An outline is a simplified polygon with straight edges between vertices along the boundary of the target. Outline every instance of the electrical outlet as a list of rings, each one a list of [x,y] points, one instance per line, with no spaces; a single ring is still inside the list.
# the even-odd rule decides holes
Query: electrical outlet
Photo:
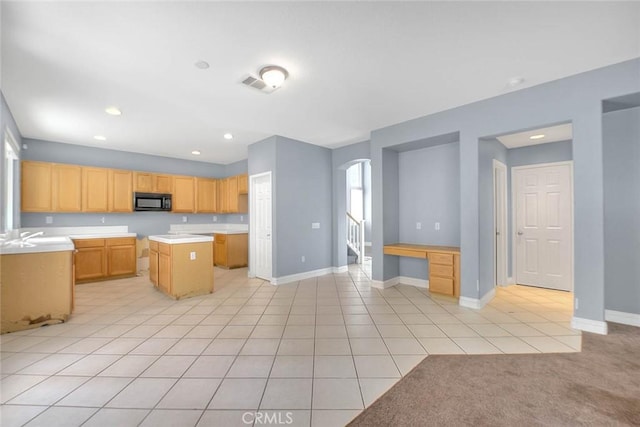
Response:
[[[45,219],[45,223],[48,224],[52,224],[53,222],[53,217],[51,216],[46,216]]]
[[[196,260],[196,252],[190,252],[190,260]]]
[[[187,216],[182,216],[182,222],[185,223],[187,222]]]
[[[302,263],[306,262],[306,258],[303,254],[303,256],[301,256],[301,261]]]
[[[217,218],[218,220],[217,216],[214,215],[213,218],[213,222],[217,222]]]
[[[312,225],[312,229],[318,229],[320,228],[320,224],[319,222],[315,222],[310,225]]]
[[[240,217],[240,221],[243,222],[244,217],[241,215]]]
[[[104,215],[102,218],[101,216],[101,223],[104,224],[106,219],[105,219]]]
[[[439,222],[435,222],[435,223],[434,227],[436,231],[439,231],[440,229],[440,224]]]
[[[421,222],[416,222],[416,228],[417,230],[421,230],[422,226]]]

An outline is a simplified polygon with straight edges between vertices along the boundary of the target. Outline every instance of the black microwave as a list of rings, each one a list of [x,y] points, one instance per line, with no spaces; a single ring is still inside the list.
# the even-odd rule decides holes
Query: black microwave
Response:
[[[135,192],[133,201],[134,211],[171,211],[172,207],[171,198],[172,200],[172,194],[150,193]]]

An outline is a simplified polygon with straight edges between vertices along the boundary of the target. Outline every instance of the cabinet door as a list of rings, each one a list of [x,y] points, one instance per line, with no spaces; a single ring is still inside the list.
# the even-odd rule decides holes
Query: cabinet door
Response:
[[[228,268],[245,267],[248,263],[248,234],[234,234],[226,236],[226,251],[227,257],[226,264]]]
[[[74,165],[58,164],[54,164],[52,168],[53,180],[53,211],[58,212],[80,212],[82,209],[82,167]]]
[[[195,209],[195,181],[194,177],[178,176],[173,178],[174,186],[172,202],[172,211],[175,212],[194,213]]]
[[[94,280],[102,278],[106,275],[106,249],[103,245],[96,247],[78,247],[75,256],[75,278],[77,281],[90,280]]]
[[[107,259],[108,261],[107,276],[135,275],[136,271],[136,253],[135,238],[115,238],[106,240],[107,250]]]
[[[24,161],[21,164],[21,210],[25,212],[52,212],[53,208],[52,197],[52,164],[48,163]]]
[[[171,280],[172,276],[171,265],[171,256],[165,253],[159,252],[158,255],[158,287],[166,293],[169,294],[171,293]]]
[[[238,178],[239,177],[235,176],[227,178],[228,184],[227,183],[228,212],[233,213],[239,213],[238,200]]]
[[[171,193],[172,191],[173,177],[169,175],[154,175],[154,192],[163,193]]]
[[[159,256],[158,252],[154,250],[150,250],[149,267],[149,274],[150,280],[157,288],[158,284],[158,268]]]
[[[228,186],[228,178],[218,180],[218,184],[217,189],[218,190],[217,199],[218,203],[217,210],[220,213],[229,213]]]
[[[238,175],[238,193],[241,194],[248,194],[248,174]]]
[[[134,176],[133,178],[134,182],[133,186],[135,192],[153,192],[154,184],[154,179],[153,174],[146,172],[134,172]]]
[[[214,238],[214,246],[215,244],[214,253],[214,260],[215,260],[214,264],[220,266],[227,266],[227,244],[226,235],[222,234],[216,234]]]
[[[216,212],[216,179],[196,178],[197,194],[196,212],[201,213],[212,213]]]
[[[98,168],[83,167],[82,186],[83,186],[82,209],[85,212],[108,212],[108,169]]]
[[[109,170],[109,212],[132,212],[133,197],[132,190],[133,184],[131,171],[121,170]]]

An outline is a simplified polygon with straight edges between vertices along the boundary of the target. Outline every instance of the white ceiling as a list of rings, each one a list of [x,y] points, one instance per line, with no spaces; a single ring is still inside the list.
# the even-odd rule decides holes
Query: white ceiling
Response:
[[[636,2],[610,3],[584,2],[295,2],[277,3],[255,2],[22,2],[2,1],[2,90],[24,137],[228,164],[247,157],[247,145],[275,134],[333,148],[368,139],[371,130],[486,98],[640,56],[640,4]],[[286,67],[291,76],[280,90],[268,95],[239,84],[243,77],[270,63]],[[114,104],[124,112],[120,117],[107,116],[103,109]],[[514,89],[507,85],[509,78],[524,76],[525,82]],[[211,67],[202,71],[193,65],[198,59],[208,61]],[[231,131],[236,139],[227,142],[221,135]],[[106,143],[93,140],[95,134],[106,135]],[[189,154],[196,148],[203,153],[198,158]]]
[[[526,146],[542,144],[554,142],[572,140],[572,124],[570,123],[531,130],[522,132],[499,136],[497,139],[508,148],[517,148]],[[544,138],[531,139],[531,136],[537,136],[539,135],[544,135]]]

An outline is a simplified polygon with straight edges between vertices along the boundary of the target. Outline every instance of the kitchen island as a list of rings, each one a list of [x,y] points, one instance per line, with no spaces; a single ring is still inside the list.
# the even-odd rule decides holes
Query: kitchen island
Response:
[[[171,224],[169,234],[181,234],[185,233],[192,234],[213,236],[213,259],[212,261],[215,266],[228,269],[246,267],[248,264],[248,225],[244,224]]]
[[[214,287],[213,266],[211,262],[212,256],[212,244],[213,240],[211,236],[180,234],[164,235],[149,236],[149,248],[150,256],[149,265],[150,279],[157,289],[171,297],[177,299],[186,298],[213,292]]]
[[[73,257],[74,245],[68,237],[29,237],[25,238],[6,239],[0,243],[1,333],[18,331],[66,321],[72,312],[74,300]]]

